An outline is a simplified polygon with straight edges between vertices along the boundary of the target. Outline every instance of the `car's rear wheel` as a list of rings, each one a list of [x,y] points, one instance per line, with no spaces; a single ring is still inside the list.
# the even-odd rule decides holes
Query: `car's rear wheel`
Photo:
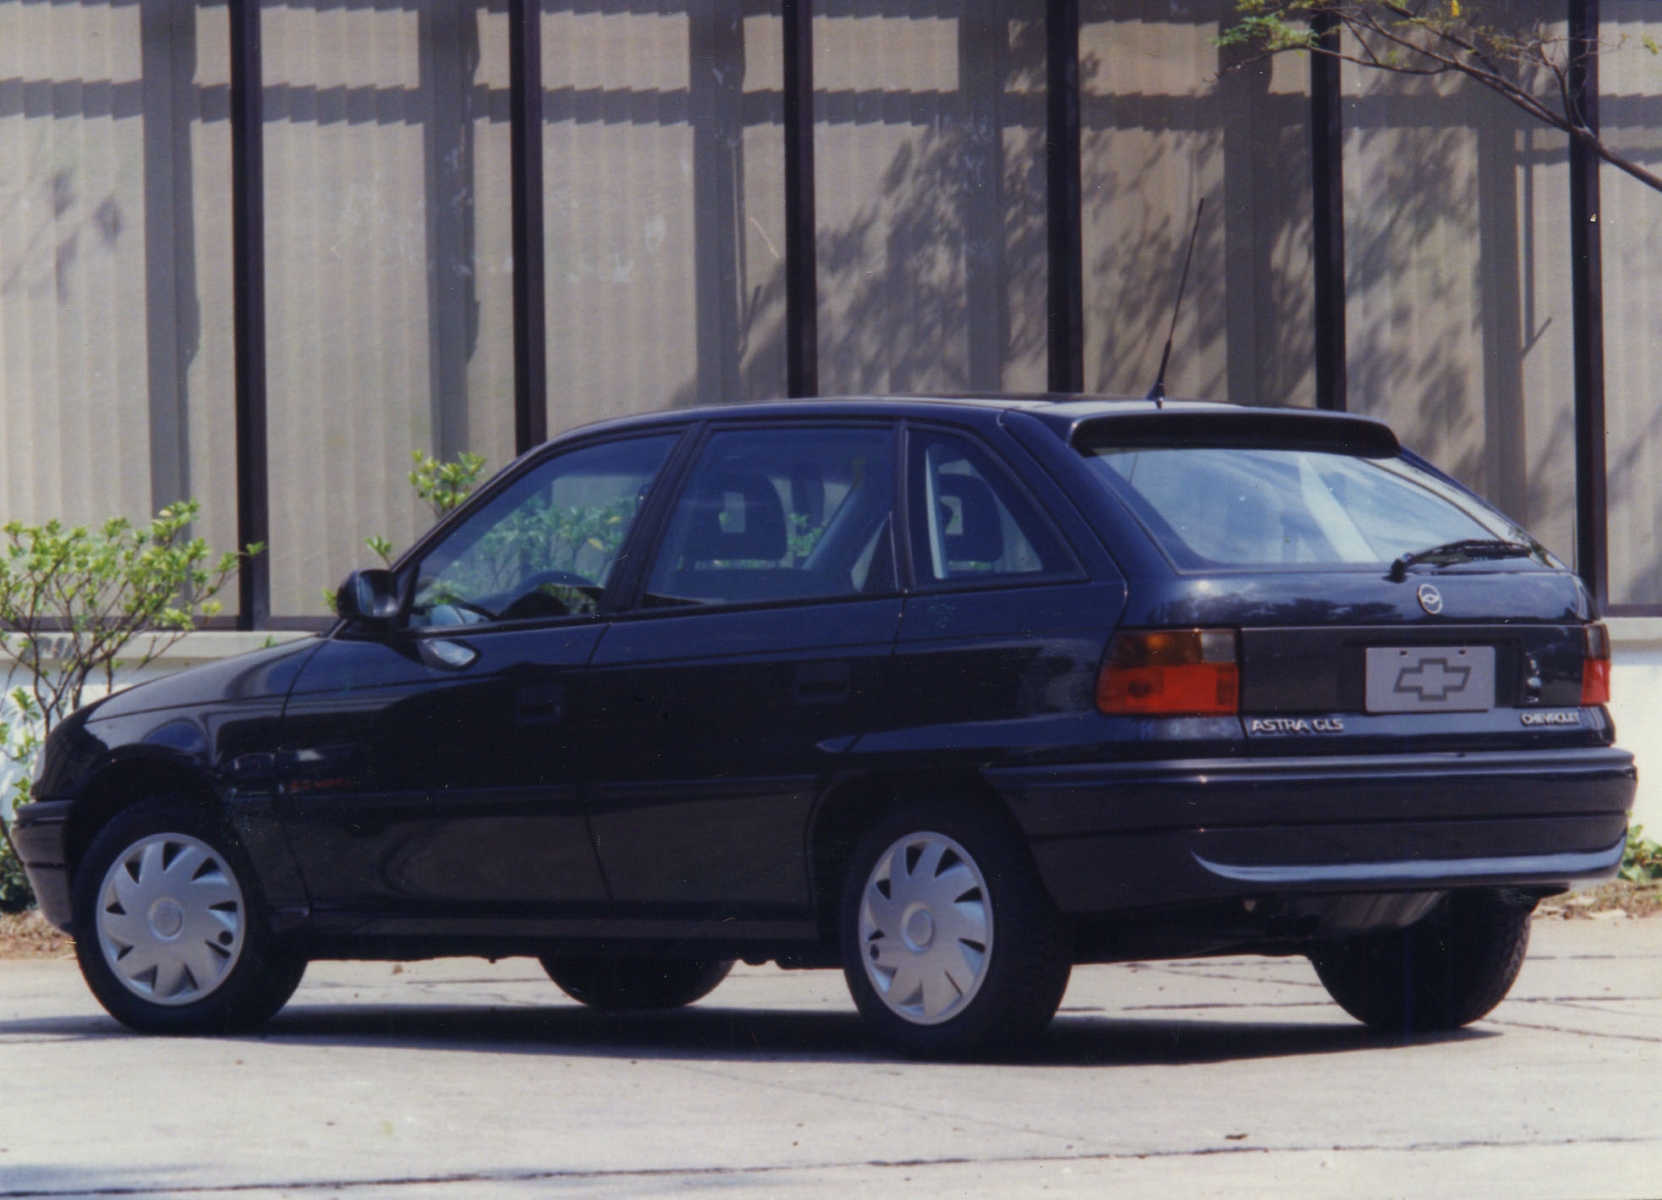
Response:
[[[1397,1032],[1453,1030],[1482,1018],[1499,1004],[1513,985],[1527,953],[1531,906],[1495,889],[1454,892],[1427,917],[1407,928],[1340,941],[1310,954],[1317,973],[1332,998],[1354,1017],[1373,1028]]]
[[[294,992],[306,968],[305,958],[276,943],[269,930],[253,869],[228,831],[208,814],[178,804],[150,803],[122,812],[95,836],[76,872],[74,902],[77,958],[89,988],[113,1017],[139,1032],[170,1034],[229,1033],[256,1029],[277,1012]]]
[[[907,805],[880,820],[861,840],[846,873],[841,906],[841,944],[847,984],[867,1024],[880,1039],[904,1053],[923,1056],[968,1056],[1016,1050],[1035,1039],[1055,1014],[1072,970],[1065,930],[1019,839],[1002,823],[966,806],[926,801]]]
[[[725,978],[734,964],[732,959],[681,959],[596,956],[550,956],[539,959],[548,975],[567,995],[592,1008],[616,1012],[684,1007],[711,993]]]

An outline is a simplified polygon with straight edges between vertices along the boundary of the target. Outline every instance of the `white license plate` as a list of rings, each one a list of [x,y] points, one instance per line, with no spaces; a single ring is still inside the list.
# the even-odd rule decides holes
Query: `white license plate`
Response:
[[[1487,711],[1495,706],[1495,649],[1489,646],[1465,647],[1447,646],[1410,648],[1378,647],[1366,649],[1366,711],[1377,713]]]

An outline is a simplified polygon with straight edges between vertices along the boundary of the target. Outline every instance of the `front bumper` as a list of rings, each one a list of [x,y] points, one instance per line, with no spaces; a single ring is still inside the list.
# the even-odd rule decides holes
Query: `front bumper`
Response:
[[[66,801],[40,801],[17,808],[10,832],[12,845],[29,878],[41,914],[49,923],[66,932],[70,931],[72,915],[64,835],[70,804]]]
[[[1090,914],[1150,906],[1264,895],[1442,890],[1466,886],[1560,887],[1613,874],[1621,859],[1637,775],[1631,754],[1609,747],[1559,750],[1105,763],[989,770],[988,775],[1029,835],[1040,874],[1063,912]]]

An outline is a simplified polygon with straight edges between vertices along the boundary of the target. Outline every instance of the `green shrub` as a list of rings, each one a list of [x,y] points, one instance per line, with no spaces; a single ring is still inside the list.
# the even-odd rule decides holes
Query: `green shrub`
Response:
[[[205,540],[188,534],[201,509],[195,501],[185,501],[162,509],[147,526],[116,517],[96,527],[65,527],[54,519],[36,527],[14,521],[0,528],[0,660],[6,667],[7,685],[23,680],[5,696],[5,719],[0,722],[0,757],[24,769],[13,786],[12,806],[29,801],[29,771],[54,725],[85,702],[89,685],[113,688],[116,671],[124,667],[143,668],[221,607],[215,598],[237,573],[241,556],[229,552],[212,559]],[[15,911],[32,903],[27,882],[8,842],[0,852],[0,911]],[[262,548],[251,544],[244,553],[254,555]]]
[[[1662,879],[1662,846],[1643,837],[1643,825],[1634,824],[1629,830],[1623,860],[1619,872],[1619,878],[1634,883],[1643,883]]]

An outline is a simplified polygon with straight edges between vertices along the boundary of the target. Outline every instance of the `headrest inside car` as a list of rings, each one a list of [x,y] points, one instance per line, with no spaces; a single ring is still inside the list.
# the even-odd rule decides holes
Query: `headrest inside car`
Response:
[[[777,490],[767,477],[757,472],[730,472],[705,480],[695,498],[690,529],[684,556],[689,564],[739,560],[779,560],[786,554],[787,540],[785,512]]]
[[[945,556],[948,562],[995,563],[1004,556],[1004,535],[997,502],[990,486],[981,479],[966,475],[943,475],[938,476],[937,491],[940,504]]]

